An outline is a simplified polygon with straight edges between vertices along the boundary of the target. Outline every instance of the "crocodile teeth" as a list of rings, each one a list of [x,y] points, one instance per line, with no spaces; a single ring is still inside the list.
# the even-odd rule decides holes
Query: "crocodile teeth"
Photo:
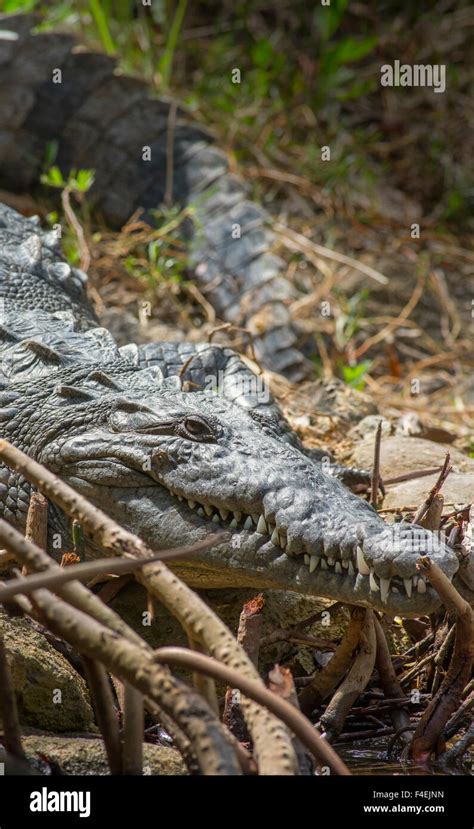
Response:
[[[227,518],[229,514],[229,511],[225,509],[220,509],[219,512],[220,515],[222,520],[225,521]]]
[[[315,571],[319,564],[321,559],[317,556],[312,555],[310,558],[309,571],[311,573]]]
[[[280,539],[279,534],[277,529],[275,528],[271,536],[271,540],[274,545],[279,546],[280,544]]]
[[[379,586],[376,581],[373,571],[369,571],[370,575],[369,576],[369,580],[370,590],[373,592],[378,592],[379,588]]]
[[[263,515],[260,515],[257,525],[257,532],[261,534],[266,534],[268,533],[268,529],[267,524]]]
[[[192,500],[188,500],[188,504],[189,508],[194,509],[196,506],[196,502]]]
[[[238,524],[235,518],[233,518],[229,525],[231,528],[235,528],[239,525]]]
[[[341,574],[342,574],[342,567],[340,562],[338,560],[335,564],[335,572]]]
[[[251,516],[248,516],[245,521],[244,525],[244,529],[245,529],[249,530],[253,528],[253,524]]]
[[[356,560],[358,569],[361,574],[366,576],[370,575],[370,569],[364,557],[362,549],[358,545],[357,550]]]
[[[391,591],[391,592],[395,594],[399,594],[400,591],[399,590],[396,586],[392,586]]]
[[[216,514],[213,515],[212,520],[213,523],[220,524],[220,520],[219,517],[216,512]]]
[[[178,495],[177,496],[177,497],[179,501],[183,501],[184,500],[183,497],[184,496]]]
[[[426,584],[423,578],[418,578],[417,588],[417,592],[420,593],[426,593]]]
[[[234,514],[234,516],[237,522],[240,521],[241,517],[242,517],[242,513],[237,511],[235,511]]]
[[[390,591],[390,579],[380,578],[380,583],[381,599],[384,604],[386,602]]]
[[[355,570],[352,561],[349,561],[348,570],[348,575],[353,576],[355,575]]]
[[[253,522],[255,526],[257,526],[260,518],[260,515],[258,514],[252,514],[251,517]]]
[[[349,561],[347,560],[342,560],[342,566],[344,569],[348,569],[349,565]]]
[[[325,558],[321,558],[321,569],[323,570],[327,570],[328,568],[327,562],[326,562]]]
[[[204,510],[206,514],[208,517],[212,516],[213,512],[213,508],[211,506],[207,505],[205,505],[204,508]]]
[[[330,567],[334,566],[335,562],[335,558],[331,556],[330,556],[327,558],[327,562]]]
[[[304,563],[305,565],[309,565],[310,563],[310,556],[308,554],[304,554]]]
[[[199,507],[197,510],[197,514],[201,516],[201,517],[205,517],[205,513],[203,507]]]
[[[413,583],[411,578],[404,578],[403,581],[408,598],[411,598],[412,594]]]

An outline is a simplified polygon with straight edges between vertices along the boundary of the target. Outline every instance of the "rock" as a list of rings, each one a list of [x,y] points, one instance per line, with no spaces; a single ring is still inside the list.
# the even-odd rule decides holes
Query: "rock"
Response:
[[[435,475],[404,482],[389,488],[383,503],[383,508],[395,508],[408,506],[412,507],[420,505],[426,497],[438,476]],[[441,490],[446,503],[467,504],[474,501],[474,470],[463,473],[450,473]]]
[[[383,478],[391,478],[409,472],[442,466],[447,452],[449,451],[452,463],[457,472],[474,471],[474,459],[470,458],[451,446],[414,437],[406,437],[399,435],[395,435],[382,439],[381,450],[381,470]],[[365,440],[354,448],[350,458],[350,464],[363,468],[371,468],[373,461],[374,445],[373,438]],[[419,479],[427,489],[432,485],[432,477]]]
[[[94,718],[87,687],[83,679],[72,667],[68,661],[51,646],[41,634],[33,628],[27,619],[18,617],[10,618],[4,611],[0,610],[0,629],[4,637],[7,655],[17,699],[20,723],[54,732],[94,730]]]
[[[394,429],[393,423],[379,415],[374,415],[372,414],[365,417],[358,423],[349,430],[348,435],[352,440],[357,441],[368,439],[370,438],[373,447],[373,441],[380,422],[382,422],[382,438],[385,438],[391,435]]]
[[[23,738],[23,745],[27,755],[34,755],[38,752],[45,755],[48,759],[59,764],[62,771],[71,775],[107,775],[109,771],[102,739],[91,737],[61,737],[49,736],[30,736]],[[146,743],[144,747],[144,772],[153,775],[187,775],[187,770],[179,752],[174,748]]]
[[[306,383],[293,394],[283,401],[283,406],[289,419],[307,414],[311,419],[313,425],[320,414],[329,415],[350,423],[356,423],[366,416],[376,414],[378,410],[376,405],[370,397],[364,393],[355,389],[337,378],[329,381],[321,380]]]

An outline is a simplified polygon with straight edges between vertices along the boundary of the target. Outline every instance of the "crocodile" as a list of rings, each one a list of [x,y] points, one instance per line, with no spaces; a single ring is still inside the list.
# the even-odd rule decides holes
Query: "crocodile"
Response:
[[[419,554],[429,554],[451,580],[458,569],[458,557],[441,537],[411,523],[386,524],[368,502],[358,497],[299,443],[270,395],[265,400],[240,381],[255,378],[237,354],[226,348],[206,345],[161,343],[118,347],[109,332],[98,325],[86,294],[86,275],[62,259],[57,232],[42,230],[38,218],[25,218],[7,206],[0,206],[0,413],[1,435],[54,472],[154,548],[193,543],[206,537],[218,524],[228,529],[226,539],[207,551],[173,565],[191,585],[204,587],[243,586],[279,588],[338,600],[405,616],[419,616],[433,611],[440,605],[437,595],[415,567]],[[31,490],[22,476],[0,465],[0,515],[21,528],[25,523]],[[69,549],[69,521],[53,504],[50,511],[51,538]],[[214,365],[227,379],[218,390],[201,385],[202,375]]]
[[[114,58],[82,49],[68,32],[34,32],[37,16],[21,15],[0,15],[0,186],[11,191],[30,191],[39,180],[47,148],[57,147],[56,163],[66,177],[72,168],[95,170],[94,184],[88,194],[91,206],[113,227],[120,227],[139,210],[144,221],[155,223],[154,210],[169,202],[190,212],[183,226],[189,248],[189,267],[201,291],[221,319],[249,331],[258,361],[295,382],[312,373],[312,363],[303,352],[302,335],[292,320],[289,304],[301,295],[285,272],[285,263],[273,253],[274,236],[268,211],[248,199],[248,188],[242,179],[230,172],[228,156],[214,145],[213,136],[172,101],[151,97],[146,82],[118,73]]]

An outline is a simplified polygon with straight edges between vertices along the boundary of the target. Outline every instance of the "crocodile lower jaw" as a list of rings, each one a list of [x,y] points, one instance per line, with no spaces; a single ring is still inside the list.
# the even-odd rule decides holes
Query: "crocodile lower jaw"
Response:
[[[389,592],[384,603],[380,591],[371,590],[370,577],[359,573],[349,574],[349,568],[342,568],[342,573],[336,572],[335,565],[310,572],[310,567],[304,563],[304,554],[298,556],[288,555],[272,543],[268,537],[257,532],[255,527],[249,530],[243,528],[247,517],[242,516],[237,523],[243,526],[234,527],[228,540],[199,555],[191,556],[186,560],[173,562],[173,568],[192,586],[203,588],[236,587],[272,588],[300,593],[373,608],[392,615],[415,617],[431,613],[440,606],[439,598],[428,584],[424,593],[413,591],[410,599],[407,594]],[[82,493],[123,525],[128,526],[154,549],[195,543],[205,538],[216,523],[197,514],[197,507],[189,508],[170,495],[164,487],[144,487],[131,490],[119,487],[103,486],[98,499],[97,488],[71,478],[69,482],[75,487],[79,482]]]
[[[405,579],[397,575],[387,578],[380,578],[368,564],[360,547],[355,548],[350,557],[340,555],[333,556],[309,554],[303,551],[294,552],[290,551],[285,531],[275,525],[266,514],[254,513],[246,513],[220,508],[188,499],[172,490],[168,489],[169,494],[181,502],[205,521],[220,526],[228,527],[235,533],[242,530],[257,534],[270,541],[274,548],[283,550],[289,557],[295,559],[299,570],[302,565],[308,568],[309,576],[319,570],[316,580],[318,584],[331,584],[331,576],[339,576],[335,583],[342,582],[349,585],[356,594],[364,595],[368,592],[367,600],[371,605],[375,597],[386,608],[389,602],[390,595],[411,599],[415,594],[424,595],[429,588],[425,578],[417,574]]]

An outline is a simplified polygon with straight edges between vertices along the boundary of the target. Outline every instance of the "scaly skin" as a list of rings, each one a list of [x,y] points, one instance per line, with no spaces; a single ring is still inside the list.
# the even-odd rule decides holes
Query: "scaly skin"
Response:
[[[169,128],[172,132],[172,204],[193,208],[193,217],[186,220],[190,249],[190,268],[199,286],[221,318],[248,328],[253,333],[255,351],[262,363],[296,381],[311,373],[311,364],[301,351],[300,336],[291,319],[287,304],[299,295],[285,273],[285,263],[272,253],[273,236],[268,227],[271,218],[263,208],[248,201],[245,182],[230,173],[227,156],[214,146],[213,137],[180,108],[170,127],[170,102],[150,97],[146,83],[115,73],[115,61],[106,55],[74,50],[77,44],[69,34],[52,32],[31,33],[36,18],[29,15],[0,15],[0,29],[8,30],[8,37],[0,38],[0,186],[6,189],[29,191],[38,183],[48,144],[54,141],[58,148],[56,162],[66,177],[72,168],[95,170],[95,181],[88,197],[111,226],[120,227],[140,208],[146,221],[154,223],[153,210],[162,206],[167,189]],[[232,228],[240,225],[240,239],[233,238]],[[53,73],[61,70],[61,83],[53,82]],[[151,157],[143,159],[143,147],[150,147]]]
[[[357,497],[292,442],[290,426],[284,425],[271,399],[262,408],[245,393],[239,404],[211,391],[182,391],[180,378],[171,372],[170,345],[157,344],[150,366],[133,345],[119,350],[106,330],[91,327],[93,318],[84,294],[84,276],[61,260],[56,239],[7,208],[0,208],[0,296],[4,301],[3,323],[0,329],[0,418],[2,436],[47,466],[117,520],[146,540],[153,548],[194,542],[206,536],[217,522],[229,528],[230,539],[211,550],[178,566],[188,580],[201,586],[236,586],[277,587],[349,602],[412,617],[433,611],[440,602],[414,568],[418,554],[429,554],[451,579],[458,567],[456,554],[430,532],[407,524],[387,526],[367,503]],[[13,524],[24,526],[30,491],[24,479],[0,466],[0,512]],[[213,357],[216,365],[228,366],[230,396],[239,400],[232,378],[244,369],[234,354],[216,347]],[[65,550],[69,545],[69,529],[64,515],[51,508],[51,533],[61,533]],[[168,355],[160,365],[159,349]],[[176,367],[182,367],[182,358],[176,355]],[[25,285],[32,285],[28,300]]]

